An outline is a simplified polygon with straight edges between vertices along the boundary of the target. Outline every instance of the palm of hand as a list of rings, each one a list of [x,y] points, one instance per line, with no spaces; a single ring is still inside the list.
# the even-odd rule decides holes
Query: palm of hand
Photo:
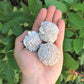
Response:
[[[59,33],[57,41],[56,40],[55,44],[59,50],[61,54],[60,58],[58,62],[58,63],[51,67],[47,66],[46,66],[39,61],[41,60],[39,60],[37,52],[36,53],[32,53],[26,49],[24,47],[22,43],[22,41],[24,38],[24,37],[27,33],[27,31],[22,34],[21,36],[17,37],[15,45],[15,48],[14,55],[19,66],[21,70],[21,72],[25,75],[35,74],[39,76],[39,77],[43,77],[47,83],[48,84],[51,82],[54,83],[52,82],[56,83],[55,82],[58,78],[61,72],[63,63],[63,53],[62,48],[64,35],[64,31],[65,25],[63,20],[61,19],[62,15],[62,14],[60,10],[55,10],[57,9],[53,6],[50,6],[48,9],[48,10],[44,8],[42,9],[41,10],[38,15],[36,20],[35,21],[35,22],[32,29],[33,30],[38,32],[38,30],[40,26],[41,22],[46,21],[44,20],[51,22],[52,22],[58,25],[59,31]],[[22,48],[23,46],[23,50]],[[21,42],[18,42],[19,41]]]

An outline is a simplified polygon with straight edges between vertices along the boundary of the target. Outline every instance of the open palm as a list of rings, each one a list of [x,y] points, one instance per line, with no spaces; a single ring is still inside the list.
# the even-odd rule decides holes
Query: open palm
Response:
[[[16,39],[15,46],[14,55],[18,64],[23,75],[27,76],[31,76],[32,75],[36,77],[39,77],[39,80],[41,76],[42,80],[45,80],[45,83],[48,84],[54,84],[60,75],[62,69],[63,61],[63,42],[64,36],[65,24],[63,20],[61,19],[62,17],[62,13],[61,11],[56,9],[54,6],[50,6],[48,9],[44,8],[41,9],[33,25],[33,26],[32,30],[38,32],[39,30],[39,28],[42,22],[45,21],[52,22],[58,26],[59,30],[58,38],[57,39],[55,43],[55,44],[59,50],[61,54],[60,58],[58,62],[58,63],[51,67],[45,65],[41,62],[40,61],[38,57],[38,53],[36,52],[33,53],[29,51],[25,48],[24,47],[23,43],[22,42],[24,38],[28,31],[26,31],[18,37]]]

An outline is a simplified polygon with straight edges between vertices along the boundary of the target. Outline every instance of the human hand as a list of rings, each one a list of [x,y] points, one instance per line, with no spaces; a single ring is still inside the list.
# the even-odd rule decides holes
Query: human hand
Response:
[[[59,50],[61,54],[60,53],[60,58],[58,62],[59,63],[57,63],[53,66],[49,67],[51,66],[47,66],[45,65],[39,60],[37,52],[32,52],[28,51],[25,47],[24,49],[24,46],[22,42],[24,38],[28,31],[26,31],[18,37],[16,39],[15,43],[14,56],[17,62],[22,73],[23,78],[22,80],[22,84],[34,84],[32,83],[37,84],[55,84],[55,83],[59,77],[61,73],[63,64],[63,42],[64,36],[65,24],[63,20],[61,19],[62,17],[62,12],[59,10],[55,10],[57,9],[53,6],[50,6],[48,9],[44,8],[41,9],[33,25],[33,26],[32,30],[38,32],[39,30],[39,28],[42,22],[44,21],[53,22],[55,25],[56,23],[59,29],[59,32],[58,37],[55,43],[54,43],[57,47]]]

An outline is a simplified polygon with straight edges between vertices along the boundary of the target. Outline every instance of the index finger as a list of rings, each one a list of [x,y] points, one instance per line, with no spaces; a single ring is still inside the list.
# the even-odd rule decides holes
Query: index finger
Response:
[[[38,32],[39,30],[39,28],[41,24],[45,19],[47,14],[47,9],[46,8],[42,8],[39,13],[33,25],[32,30]]]

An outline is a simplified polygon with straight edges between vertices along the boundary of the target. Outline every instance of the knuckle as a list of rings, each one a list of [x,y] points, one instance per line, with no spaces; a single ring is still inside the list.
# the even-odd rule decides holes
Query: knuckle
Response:
[[[19,38],[17,37],[15,40],[15,42],[17,42]]]
[[[58,9],[56,11],[62,14],[62,11]]]
[[[52,8],[57,8],[53,5],[49,6]]]
[[[46,8],[42,8],[41,11],[46,11],[47,9]]]

